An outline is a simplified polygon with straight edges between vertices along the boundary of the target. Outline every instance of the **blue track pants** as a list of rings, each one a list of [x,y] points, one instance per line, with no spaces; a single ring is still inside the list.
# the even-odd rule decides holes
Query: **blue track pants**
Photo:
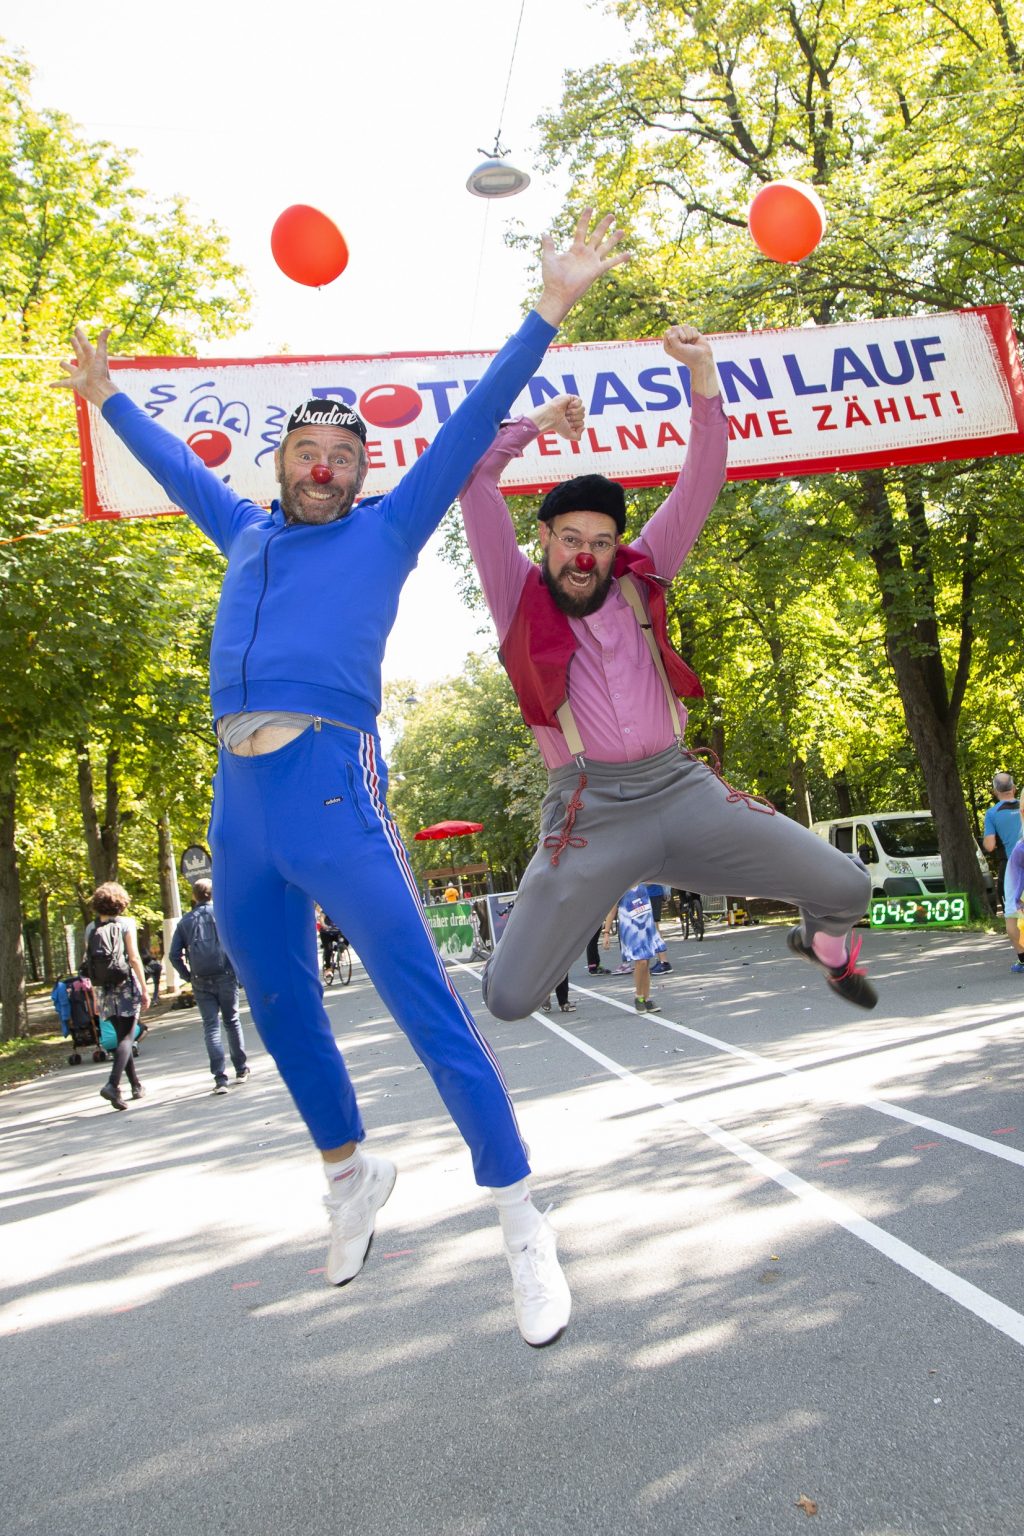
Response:
[[[527,1176],[529,1166],[508,1093],[495,1058],[445,971],[426,923],[407,855],[386,806],[386,771],[374,736],[323,722],[272,753],[249,757],[220,752],[210,830],[219,935],[246,990],[254,1022],[319,1149],[328,1150],[365,1136],[353,1087],[323,1006],[313,908],[317,900],[352,942],[384,1003],[411,1042],[470,1149],[477,1183],[500,1188]]]

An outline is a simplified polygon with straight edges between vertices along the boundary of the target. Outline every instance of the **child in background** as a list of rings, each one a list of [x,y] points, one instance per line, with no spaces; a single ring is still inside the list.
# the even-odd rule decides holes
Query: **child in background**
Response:
[[[655,926],[651,904],[645,885],[637,885],[628,889],[620,899],[617,908],[608,913],[603,926],[603,943],[605,948],[610,947],[611,925],[617,909],[619,938],[623,962],[632,966],[634,979],[635,1005],[637,1013],[655,1013],[661,1010],[649,996],[651,961],[666,947]]]

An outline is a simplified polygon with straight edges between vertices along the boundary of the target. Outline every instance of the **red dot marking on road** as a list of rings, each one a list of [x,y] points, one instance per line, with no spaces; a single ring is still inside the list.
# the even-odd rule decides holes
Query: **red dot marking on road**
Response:
[[[1011,1134],[1015,1132],[1017,1128],[1015,1127],[1005,1127],[1003,1128],[997,1129],[992,1132],[993,1135],[1002,1135]]]
[[[926,1143],[917,1144],[912,1147],[912,1150],[920,1150],[929,1149],[940,1145],[940,1142],[936,1141],[931,1141]]]
[[[818,1166],[823,1168],[844,1165],[850,1162],[850,1158],[840,1158],[827,1161],[820,1162]]]
[[[249,1280],[251,1281],[237,1282],[233,1283],[231,1288],[235,1290],[256,1287],[261,1283],[257,1280]]]
[[[410,1256],[414,1253],[414,1250],[398,1250],[385,1253],[380,1256],[384,1259],[397,1258],[397,1257]]]

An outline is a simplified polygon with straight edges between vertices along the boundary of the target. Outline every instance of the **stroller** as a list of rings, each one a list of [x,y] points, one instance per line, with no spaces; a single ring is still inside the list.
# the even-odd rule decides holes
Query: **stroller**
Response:
[[[94,1063],[104,1062],[117,1048],[116,1032],[109,1020],[99,1018],[97,999],[90,981],[83,976],[69,976],[57,982],[51,995],[61,1019],[64,1034],[70,1038],[74,1048],[68,1058],[69,1065],[81,1064],[84,1051],[90,1051]],[[136,1023],[134,1038],[137,1042],[142,1032],[140,1026]],[[133,1055],[138,1056],[137,1043],[133,1047]]]

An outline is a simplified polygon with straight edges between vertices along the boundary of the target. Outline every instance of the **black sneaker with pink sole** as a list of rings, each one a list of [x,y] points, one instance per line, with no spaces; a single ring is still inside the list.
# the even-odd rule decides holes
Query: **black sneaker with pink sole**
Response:
[[[863,970],[857,968],[856,962],[861,948],[861,938],[851,935],[849,955],[845,965],[833,968],[821,961],[804,939],[802,928],[798,926],[788,930],[787,945],[794,954],[824,970],[827,982],[831,989],[841,997],[857,1006],[867,1009],[875,1008],[878,999],[876,991]]]

